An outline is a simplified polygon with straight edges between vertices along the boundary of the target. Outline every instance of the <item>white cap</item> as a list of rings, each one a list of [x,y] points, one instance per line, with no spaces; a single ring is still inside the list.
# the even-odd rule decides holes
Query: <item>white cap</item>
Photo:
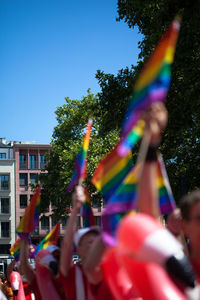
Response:
[[[61,250],[60,249],[58,246],[54,245],[50,245],[48,246],[47,246],[46,250],[47,250],[51,253],[52,253],[57,250]]]
[[[100,227],[98,226],[90,226],[92,227],[88,227],[80,229],[75,233],[74,238],[74,242],[76,246],[79,244],[80,240],[83,236],[89,232],[93,231],[97,231],[95,232],[100,233],[101,231]]]

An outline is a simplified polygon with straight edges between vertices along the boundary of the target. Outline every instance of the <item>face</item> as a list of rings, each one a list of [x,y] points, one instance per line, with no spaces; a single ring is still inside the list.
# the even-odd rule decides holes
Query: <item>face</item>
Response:
[[[188,237],[190,241],[191,251],[194,252],[200,251],[200,203],[196,203],[191,207],[189,217],[190,217],[188,221],[183,220],[183,226],[184,234]]]
[[[77,247],[77,251],[78,255],[82,258],[81,259],[83,263],[84,261],[85,260],[92,245],[96,238],[97,238],[98,234],[93,232],[89,232],[83,236],[80,241],[78,246]]]
[[[168,218],[167,223],[167,227],[172,233],[173,234],[176,236],[176,235],[180,234],[181,230],[181,214],[180,209],[175,209]]]

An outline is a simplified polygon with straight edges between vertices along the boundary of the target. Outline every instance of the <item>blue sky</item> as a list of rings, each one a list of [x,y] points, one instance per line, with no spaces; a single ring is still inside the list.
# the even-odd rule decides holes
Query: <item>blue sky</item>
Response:
[[[65,104],[64,96],[73,99],[81,99],[89,87],[92,93],[96,93],[100,90],[95,75],[97,68],[114,75],[120,69],[137,63],[138,55],[138,42],[141,38],[136,29],[131,29],[123,22],[116,22],[117,12],[117,1],[111,0],[103,0],[99,1],[93,0],[80,1],[58,0],[0,0],[0,90],[1,112],[1,125],[0,137],[4,137],[8,140],[35,141],[42,144],[50,143],[53,129],[56,124],[55,113],[56,107]]]

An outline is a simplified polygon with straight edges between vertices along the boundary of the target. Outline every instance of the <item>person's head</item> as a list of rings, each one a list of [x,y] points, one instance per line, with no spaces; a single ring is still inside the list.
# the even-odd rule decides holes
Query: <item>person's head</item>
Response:
[[[49,245],[46,249],[49,251],[56,260],[57,262],[58,263],[60,259],[60,248],[58,246],[54,245]]]
[[[180,234],[181,230],[181,213],[179,208],[177,208],[168,216],[167,221],[167,228],[174,236],[178,236]]]
[[[85,260],[92,245],[96,239],[100,234],[100,228],[97,226],[93,226],[91,227],[80,229],[76,232],[74,238],[74,242],[76,246],[78,255],[79,255],[82,261],[84,261]]]
[[[185,196],[184,196],[180,202],[180,206],[182,218],[182,225],[185,236],[189,238],[191,250],[193,252],[200,251],[200,190],[196,190]]]

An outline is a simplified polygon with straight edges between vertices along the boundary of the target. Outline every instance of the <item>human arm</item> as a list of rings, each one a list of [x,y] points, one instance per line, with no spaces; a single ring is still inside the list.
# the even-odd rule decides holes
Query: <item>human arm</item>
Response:
[[[80,209],[82,205],[85,201],[85,196],[84,191],[82,186],[77,186],[74,193],[73,194],[72,198],[73,204],[73,208],[65,229],[64,237],[63,242],[61,248],[61,253],[59,269],[61,273],[63,276],[67,276],[68,273],[71,266],[72,257],[73,251],[73,244],[74,234],[76,229],[77,219],[77,215],[80,211]]]
[[[28,260],[29,254],[29,243],[27,239],[23,239],[20,251],[20,269],[22,273],[26,278],[29,283],[30,283],[34,280],[35,276],[35,273],[33,269],[29,263]]]
[[[156,103],[151,106],[151,108],[144,114],[144,118],[147,125],[145,131],[145,137],[148,137],[149,143],[147,153],[147,158],[144,160],[140,176],[138,191],[139,196],[138,197],[138,210],[143,213],[150,215],[155,218],[158,219],[160,215],[158,200],[157,175],[157,162],[156,155],[155,151],[161,140],[162,132],[165,128],[167,123],[167,111],[163,103]],[[154,152],[155,159],[152,159],[152,155],[148,155]]]
[[[105,248],[105,246],[103,240],[101,236],[99,236],[95,241],[88,254],[87,258],[84,263],[83,268],[89,282],[96,285],[97,284],[101,282],[103,278],[103,274],[102,269],[100,265]]]
[[[6,271],[7,279],[9,280],[11,272],[12,272],[14,267],[16,263],[16,262],[15,258],[8,266]]]

